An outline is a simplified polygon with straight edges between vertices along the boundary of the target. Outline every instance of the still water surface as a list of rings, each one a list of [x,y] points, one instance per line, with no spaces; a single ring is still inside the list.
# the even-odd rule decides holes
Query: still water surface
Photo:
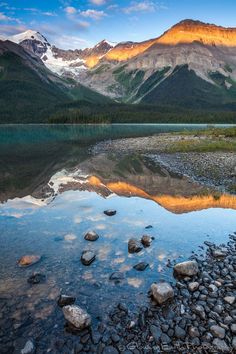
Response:
[[[175,260],[183,260],[191,256],[192,252],[204,255],[204,250],[198,247],[206,240],[218,243],[227,242],[228,235],[236,230],[236,198],[232,196],[203,196],[202,187],[179,176],[169,174],[156,166],[149,169],[142,158],[138,157],[142,168],[140,172],[130,167],[126,156],[126,168],[118,161],[123,157],[92,156],[91,146],[103,140],[130,137],[146,136],[162,132],[177,131],[196,128],[196,126],[156,125],[115,125],[109,126],[6,126],[0,127],[0,280],[0,300],[7,302],[9,318],[13,326],[26,320],[28,315],[40,326],[46,326],[48,332],[60,335],[64,324],[61,312],[56,305],[57,296],[61,293],[75,296],[78,304],[83,306],[92,314],[94,319],[105,316],[111,304],[123,301],[133,308],[148,301],[147,293],[152,282],[162,279],[174,281],[171,269],[167,265]],[[128,254],[127,241],[132,237],[139,238],[146,233],[155,238],[151,246],[136,254]],[[16,261],[25,254],[36,254],[43,257],[40,262],[28,268],[19,268]],[[78,172],[83,177],[81,183],[73,184],[60,193],[55,193],[58,175],[60,181],[68,181]],[[87,183],[88,168],[84,177],[84,166],[98,163],[96,176],[91,170],[92,181],[103,178],[107,185],[100,188],[94,183]],[[96,254],[96,260],[88,267],[82,265],[80,259],[82,251],[92,249]],[[27,283],[27,279],[34,271],[47,275],[44,283],[32,286]],[[90,230],[94,230],[101,236],[94,244],[84,240],[84,234]],[[119,283],[110,280],[110,275],[118,270],[125,276]],[[143,272],[136,271],[133,266],[142,261],[148,263],[149,267]],[[102,212],[107,209],[116,209],[118,214],[109,218]],[[24,328],[31,336],[38,329],[30,323]],[[50,180],[55,182],[53,193],[47,184]],[[54,328],[55,322],[60,323],[59,328]],[[144,229],[150,224],[154,228]]]

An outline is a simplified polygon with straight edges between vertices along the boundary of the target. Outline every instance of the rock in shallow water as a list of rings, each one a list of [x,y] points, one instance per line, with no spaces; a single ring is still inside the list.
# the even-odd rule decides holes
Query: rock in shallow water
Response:
[[[81,258],[81,262],[85,265],[87,266],[89,265],[95,260],[96,256],[94,252],[92,251],[84,251],[82,254]]]
[[[141,244],[142,243],[144,247],[149,247],[151,245],[152,241],[152,237],[151,237],[147,235],[143,235],[141,240]]]
[[[28,278],[27,282],[31,284],[37,284],[45,281],[46,278],[45,275],[44,275],[40,273],[34,273]]]
[[[196,261],[184,261],[186,262],[179,263],[174,266],[174,271],[177,275],[186,276],[193,276],[197,274],[199,270],[198,267],[198,265]]]
[[[123,280],[125,277],[124,278],[124,273],[120,272],[115,272],[111,274],[109,278],[110,280],[119,281]]]
[[[116,213],[116,210],[108,209],[110,210],[106,210],[105,209],[104,214],[108,216],[112,216],[116,215],[117,211]]]
[[[133,268],[139,271],[144,271],[149,265],[150,264],[143,262],[139,262],[141,263],[136,264]]]
[[[141,251],[143,247],[142,246],[139,240],[135,239],[130,239],[128,243],[128,249],[129,253],[137,253]]]
[[[25,267],[30,266],[40,261],[41,257],[42,256],[36,255],[26,255],[22,257],[18,260],[18,265],[21,267]]]
[[[79,330],[82,330],[90,326],[91,324],[91,318],[89,314],[78,306],[74,305],[67,305],[69,306],[64,306],[62,310],[65,318],[67,321]]]
[[[61,307],[74,304],[74,303],[76,300],[76,298],[71,296],[64,295],[60,295],[60,296],[57,302],[60,307]]]
[[[151,285],[151,290],[153,297],[158,304],[161,305],[163,304],[174,297],[174,291],[170,284],[169,283],[163,282],[164,283],[159,283],[155,284],[155,283]]]
[[[86,233],[84,237],[84,239],[88,241],[92,241],[92,242],[97,240],[99,237],[99,236],[96,232],[92,231],[90,231]]]

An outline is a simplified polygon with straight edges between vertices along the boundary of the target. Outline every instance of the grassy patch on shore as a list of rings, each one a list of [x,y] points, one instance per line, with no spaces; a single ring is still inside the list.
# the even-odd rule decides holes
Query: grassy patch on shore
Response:
[[[183,140],[171,143],[171,145],[167,148],[167,152],[173,153],[176,152],[210,152],[221,151],[225,151],[229,152],[236,151],[236,140],[234,141],[214,140],[207,139],[205,140],[198,140],[198,141],[191,139],[187,140]]]
[[[167,149],[167,152],[173,153],[176,152],[205,152],[224,151],[231,152],[236,151],[236,127],[222,128],[210,127],[204,130],[184,131],[180,133],[172,133],[171,135],[183,136],[183,139],[172,143]],[[187,138],[189,135],[189,139]]]

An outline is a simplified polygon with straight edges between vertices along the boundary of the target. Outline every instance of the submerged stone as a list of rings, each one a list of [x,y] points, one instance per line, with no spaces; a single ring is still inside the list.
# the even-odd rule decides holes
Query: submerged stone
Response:
[[[149,265],[150,264],[143,262],[139,262],[141,263],[136,264],[133,268],[139,271],[144,271]]]
[[[45,275],[44,275],[40,273],[36,273],[32,274],[28,279],[27,282],[31,284],[37,284],[41,282],[45,281],[46,278]]]
[[[41,256],[37,255],[26,255],[22,257],[18,260],[18,265],[21,267],[25,267],[30,266],[40,261],[41,260]]]
[[[76,300],[76,298],[71,296],[64,295],[60,295],[60,296],[57,302],[60,307],[61,307],[74,304],[74,303]]]
[[[112,216],[116,215],[117,211],[116,210],[108,209],[110,210],[106,210],[105,209],[104,214],[108,216]]]

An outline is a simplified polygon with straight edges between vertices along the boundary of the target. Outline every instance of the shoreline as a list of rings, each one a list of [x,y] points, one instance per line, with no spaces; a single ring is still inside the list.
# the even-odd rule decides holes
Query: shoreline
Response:
[[[77,329],[65,320],[65,334],[59,338],[50,338],[50,347],[40,340],[22,337],[20,341],[16,340],[14,352],[8,346],[0,347],[2,353],[19,353],[28,345],[33,349],[28,353],[38,353],[42,354],[46,352],[61,353],[100,353],[107,354],[130,353],[150,353],[155,352],[188,354],[193,353],[233,353],[236,348],[236,310],[235,306],[236,300],[235,294],[236,280],[236,233],[229,235],[229,242],[218,246],[210,242],[204,241],[207,248],[204,256],[194,253],[188,261],[197,263],[198,271],[191,275],[176,276],[176,283],[171,282],[170,285],[173,289],[173,298],[158,305],[150,290],[146,295],[149,299],[149,304],[139,307],[136,311],[132,311],[122,302],[114,305],[105,319],[98,319],[92,325],[82,330]],[[62,304],[58,311],[62,311],[66,304]],[[174,268],[177,262],[173,262],[169,267]],[[79,298],[73,300],[80,306]],[[60,294],[65,297],[71,294]]]

